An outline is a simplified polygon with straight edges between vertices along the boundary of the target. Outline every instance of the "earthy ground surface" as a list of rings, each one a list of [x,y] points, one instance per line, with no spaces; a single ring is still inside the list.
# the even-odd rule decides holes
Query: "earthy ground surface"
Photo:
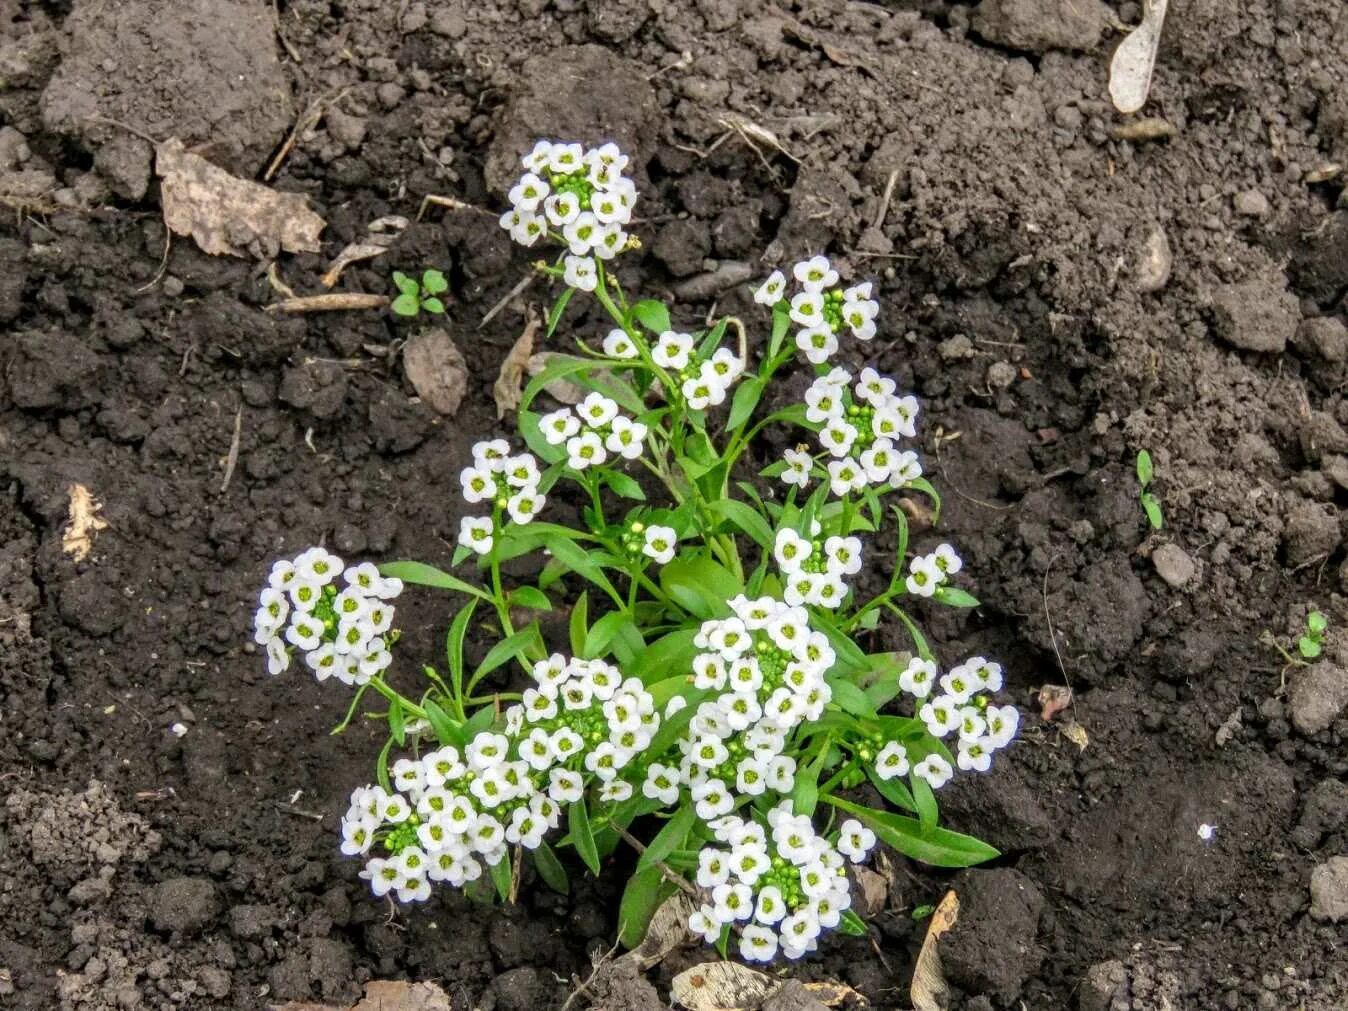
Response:
[[[345,272],[342,290],[387,292],[389,270],[439,266],[452,280],[450,327],[473,370],[468,398],[451,422],[414,399],[393,350],[412,328],[381,313],[276,317],[265,261],[205,256],[181,238],[168,251],[148,142],[99,116],[160,139],[176,135],[234,171],[257,178],[299,121],[274,185],[307,195],[328,222],[322,254],[280,257],[276,274],[303,294],[366,223],[440,193],[495,212],[514,157],[536,135],[619,140],[635,155],[645,251],[622,262],[628,287],[678,293],[690,323],[712,306],[752,314],[743,280],[800,254],[823,251],[879,282],[885,309],[873,355],[925,400],[924,457],[946,496],[945,534],[963,547],[982,609],[933,617],[942,655],[978,650],[1005,660],[1011,697],[1031,711],[1037,685],[1071,679],[1085,750],[1034,717],[994,776],[947,793],[946,818],[1004,850],[998,865],[955,876],[964,914],[944,948],[959,1007],[1089,1010],[1343,1008],[1348,1001],[1343,885],[1328,862],[1348,850],[1348,621],[1343,506],[1348,500],[1348,218],[1334,166],[1348,164],[1348,11],[1339,0],[1172,0],[1148,114],[1173,126],[1171,138],[1120,141],[1106,91],[1108,56],[1139,4],[1070,0],[736,2],[732,0],[280,0],[18,0],[2,0],[0,21],[0,749],[0,1005],[19,1008],[253,1008],[293,998],[350,999],[367,978],[437,979],[463,1008],[555,1008],[613,934],[615,878],[562,898],[533,883],[505,910],[448,897],[390,917],[336,851],[334,827],[349,789],[369,778],[372,732],[326,736],[345,699],[297,674],[271,681],[246,643],[253,597],[271,559],[321,540],[348,557],[412,556],[444,564],[458,523],[457,476],[469,441],[498,432],[489,386],[539,284],[479,330],[481,317],[527,273],[527,261],[479,211],[434,209],[381,259]],[[909,914],[950,887],[952,877],[903,864],[873,950],[865,941],[833,942],[802,973],[846,980],[879,1007],[901,1008],[924,925]],[[1330,617],[1328,661],[1287,675],[1260,633],[1291,639],[1314,604]],[[79,564],[60,547],[72,482],[90,488],[108,525]],[[407,672],[442,641],[443,599],[411,594],[402,608]],[[1166,524],[1151,533],[1139,505],[1133,456],[1151,450]],[[700,955],[689,952],[656,971],[656,986]],[[598,324],[572,312],[557,341]],[[221,490],[237,418],[238,464]]]

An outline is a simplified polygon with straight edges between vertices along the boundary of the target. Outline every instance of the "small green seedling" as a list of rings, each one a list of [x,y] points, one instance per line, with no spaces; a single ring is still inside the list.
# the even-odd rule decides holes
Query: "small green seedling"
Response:
[[[1148,490],[1154,478],[1154,470],[1152,460],[1148,451],[1144,449],[1138,452],[1136,460],[1136,471],[1140,487],[1140,501],[1151,527],[1156,530],[1161,530],[1163,523],[1163,515],[1159,500]]]
[[[423,272],[420,282],[396,270],[391,277],[400,294],[392,301],[391,308],[397,315],[413,317],[423,310],[433,313],[441,314],[445,312],[443,303],[438,296],[448,289],[448,283],[441,271],[430,269]]]
[[[1308,615],[1306,622],[1306,633],[1301,636],[1297,644],[1301,657],[1306,660],[1313,660],[1319,657],[1322,651],[1324,634],[1327,627],[1327,620],[1323,613],[1313,609]]]
[[[929,918],[935,911],[935,906],[928,904],[924,904],[916,907],[910,913],[911,918],[915,921],[920,921]]]

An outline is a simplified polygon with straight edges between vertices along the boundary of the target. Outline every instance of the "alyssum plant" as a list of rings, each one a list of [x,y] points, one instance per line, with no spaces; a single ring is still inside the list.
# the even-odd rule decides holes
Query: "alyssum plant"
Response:
[[[622,940],[637,944],[656,906],[681,883],[700,897],[689,926],[723,949],[734,935],[745,959],[800,958],[826,929],[865,930],[850,908],[847,863],[863,861],[879,839],[917,860],[953,868],[986,860],[997,851],[975,839],[938,827],[935,793],[958,769],[982,772],[1017,732],[1018,710],[989,701],[1003,686],[1000,666],[976,656],[941,672],[908,606],[918,597],[961,608],[978,602],[952,582],[962,563],[949,544],[909,559],[905,512],[889,500],[899,491],[937,497],[904,439],[914,438],[919,404],[869,367],[856,374],[830,363],[842,339],[871,340],[879,307],[867,282],[846,289],[823,256],[772,274],[754,295],[772,314],[766,342],[750,341],[741,321],[723,318],[704,333],[678,332],[666,305],[629,299],[606,265],[633,243],[626,231],[636,194],[618,148],[540,142],[528,156],[501,223],[523,245],[557,241],[567,248],[543,270],[567,286],[548,317],[549,334],[577,291],[594,297],[613,322],[597,346],[581,339],[576,355],[557,356],[526,388],[517,422],[527,453],[500,439],[478,442],[460,480],[474,514],[463,519],[454,566],[475,560],[481,585],[417,562],[345,565],[320,547],[275,565],[256,616],[256,638],[276,675],[298,655],[317,677],[356,686],[345,724],[370,689],[385,697],[389,738],[377,763],[377,784],[356,790],[342,824],[342,852],[362,856],[373,893],[420,901],[440,882],[463,887],[486,874],[503,897],[512,894],[526,852],[543,881],[565,890],[568,877],[554,850],[568,845],[594,874],[624,840],[640,851],[619,909]],[[445,666],[427,667],[420,697],[407,697],[388,683],[395,599],[408,582],[450,590],[466,598],[449,626]],[[754,437],[771,425],[794,426],[806,438],[761,472],[767,484],[737,480]],[[879,593],[861,600],[852,584],[868,563],[865,542],[887,524],[897,531],[893,571]],[[804,399],[761,416],[765,394],[799,352],[817,373]],[[582,507],[579,529],[537,518],[561,481],[575,484]],[[531,405],[562,378],[589,392],[577,405],[539,414]],[[902,651],[865,653],[854,637],[884,624],[910,643]],[[569,606],[569,652],[545,641],[539,616]],[[541,558],[535,583],[507,586],[502,563],[531,553]],[[495,640],[474,668],[465,660],[465,637],[485,623]],[[856,788],[868,783],[903,815],[865,804]]]

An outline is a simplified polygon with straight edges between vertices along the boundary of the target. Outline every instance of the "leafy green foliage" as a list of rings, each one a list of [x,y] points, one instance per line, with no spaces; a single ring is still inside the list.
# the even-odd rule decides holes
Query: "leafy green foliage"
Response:
[[[394,314],[413,318],[423,311],[441,315],[446,311],[443,302],[438,296],[448,291],[448,283],[441,271],[428,269],[423,272],[419,281],[399,271],[392,273],[393,283],[399,293],[389,305]]]
[[[1154,468],[1150,453],[1144,449],[1138,452],[1136,460],[1136,471],[1140,489],[1140,501],[1150,526],[1157,531],[1163,527],[1162,509],[1158,499],[1149,489],[1154,477]]]

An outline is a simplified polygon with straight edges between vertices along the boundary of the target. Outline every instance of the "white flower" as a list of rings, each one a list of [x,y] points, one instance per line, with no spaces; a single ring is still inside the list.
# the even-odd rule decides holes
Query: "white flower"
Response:
[[[553,768],[549,774],[549,782],[548,794],[550,798],[559,804],[569,804],[579,801],[583,796],[583,779],[579,774],[573,771],[557,768]]]
[[[848,819],[839,826],[838,850],[856,864],[865,860],[870,851],[876,844],[877,838],[873,831],[855,819]]]
[[[859,375],[856,390],[857,396],[874,407],[883,406],[895,392],[896,384],[892,378],[882,375],[870,367],[864,367]]]
[[[927,781],[933,789],[940,789],[953,775],[953,770],[949,763],[940,755],[933,753],[926,757],[913,768],[913,774]]]
[[[813,365],[823,365],[839,349],[838,341],[832,330],[826,326],[813,326],[798,331],[795,340],[797,348],[805,353],[807,360]]]
[[[647,768],[647,776],[642,786],[643,796],[657,800],[668,807],[678,804],[680,777],[677,769],[654,762]]]
[[[854,575],[862,570],[862,544],[859,538],[854,536],[831,536],[825,541],[824,552],[828,559],[828,568],[840,575]]]
[[[1207,843],[1211,842],[1215,837],[1216,833],[1216,826],[1207,823],[1203,823],[1198,826],[1197,833],[1198,837],[1202,842]]]
[[[700,784],[693,786],[691,791],[698,817],[707,822],[734,810],[734,799],[727,790],[724,783],[720,779],[711,778]]]
[[[936,565],[944,575],[948,576],[959,572],[962,567],[962,561],[951,545],[947,543],[942,543],[934,550],[933,555]]]
[[[677,535],[673,528],[666,526],[651,525],[645,528],[645,542],[642,549],[643,553],[661,565],[667,564],[674,556],[677,544]]]
[[[822,424],[835,418],[841,418],[846,410],[841,398],[839,388],[823,380],[816,380],[805,392],[806,419],[813,423]]]
[[[644,423],[634,421],[620,414],[611,422],[609,435],[605,438],[605,445],[607,449],[628,460],[637,459],[643,451],[648,428]]]
[[[753,297],[755,302],[762,305],[771,306],[781,299],[785,289],[786,280],[781,270],[774,270],[755,292]]]
[[[479,554],[484,555],[491,551],[493,544],[493,525],[491,517],[462,517],[459,538],[460,544],[471,549]]]
[[[829,420],[827,425],[819,432],[820,443],[832,455],[839,458],[847,456],[858,435],[856,428],[840,417],[836,417]]]
[[[911,451],[904,451],[896,454],[894,458],[890,478],[891,482],[898,487],[922,477],[923,471],[916,453]]]
[[[277,676],[289,668],[290,657],[283,639],[276,635],[266,642],[265,647],[268,659],[268,673],[272,676]]]
[[[614,328],[605,338],[603,342],[603,352],[609,357],[626,360],[638,357],[638,350],[632,339],[624,330]]]
[[[887,439],[876,439],[871,446],[860,454],[858,460],[870,483],[880,484],[889,480],[895,466],[895,455],[892,442]]]
[[[585,150],[581,144],[577,143],[564,144],[560,143],[553,143],[549,151],[548,166],[552,172],[558,174],[569,174],[581,169],[584,165]]]
[[[594,291],[597,286],[598,278],[594,260],[589,256],[568,255],[564,262],[564,283],[573,288],[588,292]]]
[[[592,392],[582,400],[576,408],[577,412],[586,425],[597,429],[606,425],[615,418],[618,412],[617,404],[612,400],[596,392]]]
[[[968,701],[981,686],[976,677],[969,672],[965,665],[959,665],[951,669],[939,679],[939,684],[946,697],[958,704],[962,704]]]
[[[603,464],[607,458],[607,453],[599,435],[591,430],[567,440],[568,465],[575,470],[580,471],[592,466]]]
[[[604,228],[594,214],[589,211],[582,211],[569,223],[563,226],[562,232],[572,254],[583,257],[595,250]]]
[[[719,940],[723,926],[722,922],[718,919],[712,906],[705,904],[689,916],[688,927],[692,933],[702,936],[705,943],[710,945],[715,943]]]
[[[932,597],[943,581],[943,575],[933,559],[927,556],[913,558],[910,564],[910,574],[906,577],[905,584],[908,592],[919,596]]]
[[[666,331],[660,334],[652,351],[652,359],[657,365],[673,370],[680,371],[688,365],[689,357],[694,346],[694,341],[691,335],[672,331]]]
[[[743,928],[741,933],[739,950],[742,958],[748,961],[770,962],[778,952],[778,938],[776,932],[766,926],[750,925]]]
[[[548,197],[544,203],[544,209],[547,219],[556,227],[563,227],[575,221],[581,211],[579,201],[575,194],[568,192],[563,192]]]
[[[925,699],[932,690],[932,683],[937,674],[937,666],[934,662],[914,656],[909,662],[906,668],[900,673],[898,681],[900,687],[903,691],[920,699]]]
[[[494,499],[497,491],[496,485],[492,474],[475,467],[466,467],[461,473],[460,477],[463,497],[468,503],[473,504]]]
[[[985,711],[988,739],[992,747],[997,748],[1005,747],[1015,737],[1020,717],[1018,711],[1014,705],[1001,706],[989,705]]]
[[[989,746],[985,738],[976,738],[972,740],[962,739],[958,742],[957,763],[960,769],[967,771],[987,772],[991,764],[993,748]]]
[[[539,420],[540,429],[546,441],[551,445],[560,445],[579,431],[581,426],[580,421],[569,408],[563,408],[542,416]]]
[[[524,488],[507,500],[507,510],[512,519],[518,524],[528,524],[542,508],[546,499],[532,488]]]
[[[725,388],[717,381],[703,373],[685,380],[681,387],[681,391],[687,402],[689,408],[693,410],[704,410],[709,407],[717,406],[725,400]]]
[[[986,722],[979,708],[973,704],[961,708],[959,712],[959,737],[965,741],[976,741],[984,736],[986,729]]]
[[[839,273],[830,266],[828,259],[820,254],[808,260],[797,263],[793,269],[793,274],[798,282],[810,292],[819,292],[836,285],[839,279]]]
[[[944,737],[956,728],[959,722],[956,713],[960,703],[948,696],[939,696],[922,705],[918,712],[918,717],[926,725],[928,732],[937,737]]]
[[[724,923],[747,919],[751,918],[754,908],[753,895],[749,886],[742,883],[723,882],[712,889],[712,898],[716,917]]]
[[[619,802],[629,799],[633,793],[633,785],[623,780],[614,780],[603,785],[599,792],[599,800],[606,802]]]
[[[811,328],[820,327],[823,321],[824,296],[818,291],[807,290],[797,294],[791,299],[789,314],[791,319],[802,327]]]
[[[876,756],[875,761],[876,774],[879,778],[887,780],[907,774],[909,770],[909,762],[906,750],[899,741],[889,741]]]
[[[795,530],[789,527],[777,531],[774,542],[774,557],[784,573],[800,572],[804,563],[810,559],[813,549],[813,544],[804,538]]]
[[[781,476],[781,480],[788,485],[793,485],[803,489],[809,483],[813,460],[808,451],[802,450],[789,449],[784,452],[786,467]]]
[[[521,210],[533,212],[537,210],[542,201],[549,195],[551,189],[548,183],[532,172],[526,172],[515,186],[509,191],[508,198],[512,205]]]
[[[830,489],[835,496],[844,497],[852,491],[864,489],[867,484],[867,479],[864,471],[856,461],[847,458],[830,461],[827,465],[830,481]]]

